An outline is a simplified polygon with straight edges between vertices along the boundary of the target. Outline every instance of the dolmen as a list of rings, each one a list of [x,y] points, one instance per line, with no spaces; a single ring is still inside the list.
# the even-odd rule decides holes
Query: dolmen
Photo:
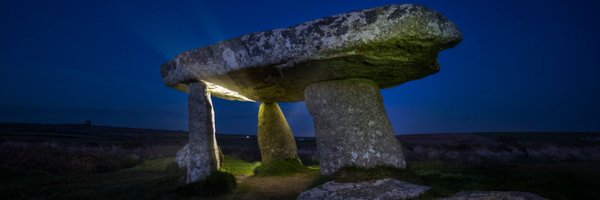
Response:
[[[354,166],[367,168],[384,165],[402,168],[406,166],[401,143],[396,139],[394,130],[385,110],[380,89],[393,87],[409,81],[419,79],[438,72],[440,68],[437,58],[440,51],[457,45],[462,39],[462,34],[455,25],[440,13],[420,5],[404,4],[379,7],[340,14],[303,23],[295,26],[248,34],[208,46],[183,52],[170,61],[162,65],[161,72],[164,83],[168,86],[189,93],[189,144],[181,151],[187,156],[178,156],[178,161],[187,167],[187,181],[192,182],[201,180],[220,167],[218,146],[215,139],[214,113],[211,96],[234,101],[261,101],[258,117],[258,137],[263,163],[279,160],[298,158],[297,147],[291,130],[277,102],[291,102],[304,101],[313,118],[321,171],[325,175],[329,175],[346,166]]]

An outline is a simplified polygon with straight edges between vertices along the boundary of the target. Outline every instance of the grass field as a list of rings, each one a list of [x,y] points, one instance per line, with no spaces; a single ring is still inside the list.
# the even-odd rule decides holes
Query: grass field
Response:
[[[333,176],[321,176],[317,165],[311,166],[299,172],[275,176],[254,175],[255,169],[260,165],[256,137],[218,135],[219,144],[226,155],[224,165],[221,170],[236,175],[237,187],[232,193],[215,197],[198,197],[183,198],[176,192],[183,184],[182,179],[185,173],[175,165],[173,154],[185,144],[186,136],[181,132],[72,125],[46,125],[0,124],[0,195],[0,199],[295,199],[299,193],[326,181],[351,182],[389,177],[432,187],[421,199],[434,199],[467,190],[492,190],[532,192],[550,199],[600,199],[600,135],[593,133],[498,133],[415,135],[399,136],[405,146],[409,167],[405,170],[383,168],[369,169],[348,168]],[[304,153],[304,163],[316,163],[314,139],[301,137],[298,141],[299,150]]]
[[[418,199],[431,199],[447,196],[463,190],[511,190],[532,192],[550,199],[600,199],[600,171],[600,163],[580,163],[545,165],[495,166],[468,168],[446,165],[439,162],[426,162],[412,163],[407,170],[395,170],[391,169],[374,172],[355,169],[346,171],[333,177],[321,177],[318,168],[312,167],[301,172],[282,176],[252,176],[252,172],[257,164],[226,156],[224,169],[235,174],[238,182],[237,189],[231,194],[214,197],[197,197],[191,199],[295,199],[299,193],[319,183],[330,180],[345,182],[391,177],[414,183],[432,186],[432,189]],[[113,172],[95,174],[31,175],[12,176],[3,174],[0,183],[0,193],[2,199],[159,199],[170,199],[178,197],[173,191],[182,184],[181,177],[185,174],[174,165],[174,158],[163,158],[145,161],[134,167]]]
[[[174,190],[181,186],[184,173],[176,167],[173,157],[148,160],[134,167],[113,172],[90,174],[63,174],[59,175],[43,174],[32,174],[15,176],[8,174],[1,174],[0,185],[0,199],[7,199],[138,199],[167,199],[178,198]],[[232,194],[210,198],[198,197],[200,199],[265,199],[276,198],[293,199],[301,192],[307,189],[319,176],[318,169],[307,169],[303,172],[281,176],[270,176],[266,177],[252,176],[253,170],[258,164],[244,161],[227,155],[223,170],[233,173],[238,181],[238,187]]]

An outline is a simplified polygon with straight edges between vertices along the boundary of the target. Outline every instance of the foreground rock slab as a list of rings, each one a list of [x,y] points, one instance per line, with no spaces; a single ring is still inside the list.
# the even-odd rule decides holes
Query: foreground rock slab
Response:
[[[298,200],[350,200],[369,199],[388,200],[408,199],[417,197],[427,191],[431,187],[417,185],[393,179],[383,179],[356,183],[340,183],[333,181],[328,182],[324,184],[304,192],[299,195]]]
[[[405,161],[401,144],[395,136],[394,130],[385,110],[378,85],[373,81],[366,79],[349,79],[343,80],[328,81],[312,84],[305,90],[306,104],[314,120],[315,132],[319,154],[319,161],[322,174],[327,175],[333,174],[339,169],[345,166],[355,166],[369,168],[380,166],[391,166],[399,168],[405,168]]]
[[[420,5],[410,4],[402,4],[379,7],[340,14],[303,23],[295,26],[254,33],[223,41],[216,44],[184,52],[161,66],[162,79],[167,85],[187,92],[189,82],[203,81],[207,83],[210,91],[214,96],[231,100],[273,102],[283,102],[300,101],[304,99],[303,91],[306,86],[319,81],[360,77],[373,80],[382,88],[392,87],[408,81],[421,78],[439,71],[437,56],[439,51],[455,46],[462,40],[462,34],[454,24],[438,12]]]
[[[547,200],[542,197],[535,194],[526,192],[508,191],[465,191],[456,194],[450,197],[441,199],[442,200]]]

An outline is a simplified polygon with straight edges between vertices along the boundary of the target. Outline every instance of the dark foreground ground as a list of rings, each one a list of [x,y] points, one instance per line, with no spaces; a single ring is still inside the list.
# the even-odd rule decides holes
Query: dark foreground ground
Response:
[[[184,173],[174,165],[174,154],[186,143],[187,137],[184,132],[78,125],[0,124],[0,199],[202,199],[207,197],[182,197],[175,191],[182,185],[181,177]],[[402,170],[388,175],[410,182],[432,186],[432,190],[420,198],[429,199],[446,196],[465,190],[511,190],[532,192],[550,199],[600,199],[600,133],[471,133],[467,134],[435,134],[398,136],[404,145],[409,165],[407,170]],[[323,177],[319,175],[315,143],[314,138],[297,138],[301,158],[305,165],[314,165],[299,173],[271,177],[254,176],[252,170],[259,164],[260,156],[255,136],[237,135],[218,135],[218,141],[226,157],[224,169],[236,175],[238,186],[234,193],[210,198],[215,199],[294,199],[300,192],[327,180],[352,181],[358,177]],[[363,179],[381,176],[365,173]]]

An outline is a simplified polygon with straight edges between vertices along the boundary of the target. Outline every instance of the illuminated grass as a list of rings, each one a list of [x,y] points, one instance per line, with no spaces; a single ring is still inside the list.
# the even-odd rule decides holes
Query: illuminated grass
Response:
[[[306,168],[299,159],[287,159],[285,160],[275,161],[268,163],[264,163],[255,168],[254,173],[257,175],[262,176],[281,175],[285,175],[300,172],[307,170],[307,166]]]
[[[224,162],[222,168],[221,166],[221,170],[227,172],[231,173],[236,176],[250,176],[254,175],[254,169],[260,165],[260,162],[257,162],[251,163],[234,157],[225,155]]]

